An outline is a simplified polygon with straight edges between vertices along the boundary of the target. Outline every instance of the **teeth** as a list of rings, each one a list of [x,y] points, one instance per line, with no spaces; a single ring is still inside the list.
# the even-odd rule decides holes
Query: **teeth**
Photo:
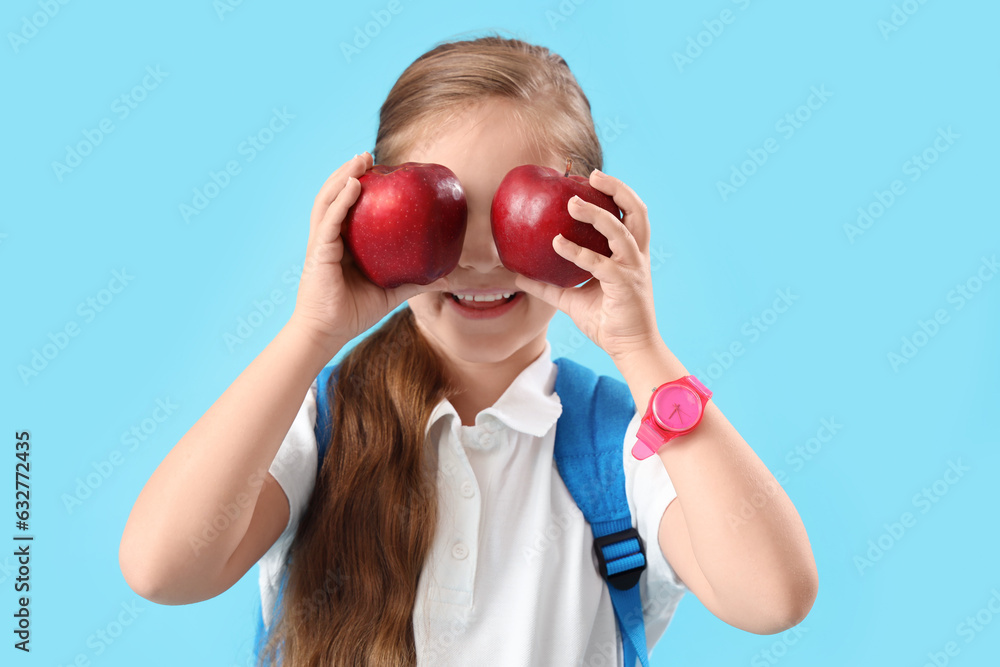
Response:
[[[502,293],[504,294],[488,295],[474,295],[454,294],[455,298],[471,301],[480,301],[491,302],[508,298],[515,293]]]

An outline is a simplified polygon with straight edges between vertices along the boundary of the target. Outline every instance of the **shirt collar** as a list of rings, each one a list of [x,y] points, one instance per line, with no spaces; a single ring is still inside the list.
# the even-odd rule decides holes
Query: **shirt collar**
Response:
[[[543,352],[519,374],[492,406],[481,410],[476,417],[476,426],[484,424],[484,415],[492,416],[514,430],[538,437],[544,436],[556,422],[562,411],[561,401],[554,390],[557,367],[551,359],[551,343],[546,339]],[[440,419],[448,415],[453,415],[452,428],[457,434],[461,421],[453,405],[446,397],[440,401],[431,413],[425,433]]]

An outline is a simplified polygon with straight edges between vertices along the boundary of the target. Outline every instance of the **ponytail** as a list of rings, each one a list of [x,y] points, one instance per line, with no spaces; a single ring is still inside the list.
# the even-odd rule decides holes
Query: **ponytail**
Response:
[[[272,664],[279,643],[282,667],[341,665],[403,666],[417,664],[412,618],[419,579],[437,524],[436,452],[425,441],[425,430],[432,410],[448,392],[440,359],[415,327],[413,312],[404,306],[342,358],[337,381],[329,383],[332,435],[315,487],[287,555],[287,586],[266,647],[261,651],[262,665]]]

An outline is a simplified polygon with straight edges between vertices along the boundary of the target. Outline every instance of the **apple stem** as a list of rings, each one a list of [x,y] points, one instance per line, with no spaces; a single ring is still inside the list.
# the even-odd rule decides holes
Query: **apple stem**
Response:
[[[568,176],[570,172],[572,163],[572,159],[571,158],[567,158],[566,166],[566,170],[564,174],[564,177]]]

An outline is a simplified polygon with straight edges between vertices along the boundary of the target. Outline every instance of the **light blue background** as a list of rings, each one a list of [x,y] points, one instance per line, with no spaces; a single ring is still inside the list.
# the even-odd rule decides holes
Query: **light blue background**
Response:
[[[709,380],[719,407],[783,484],[807,526],[820,574],[820,596],[798,633],[759,637],[730,627],[688,595],[654,653],[652,665],[922,665],[953,640],[961,651],[949,664],[985,667],[1000,655],[1000,618],[965,640],[957,625],[986,606],[1000,583],[996,518],[998,363],[1000,280],[989,280],[960,311],[948,295],[1000,251],[996,198],[1000,144],[996,112],[1000,5],[982,1],[906,3],[919,9],[897,30],[884,36],[878,25],[895,11],[891,0],[806,3],[787,0],[689,3],[605,2],[408,3],[349,63],[339,48],[388,3],[244,2],[220,17],[210,0],[193,3],[71,2],[15,50],[9,38],[40,10],[38,1],[14,0],[2,11],[4,211],[0,226],[0,284],[3,290],[2,447],[8,480],[1,511],[13,525],[14,431],[31,430],[33,642],[30,658],[11,648],[14,558],[0,559],[0,612],[7,619],[0,663],[65,665],[82,653],[96,665],[245,665],[249,654],[258,569],[216,599],[189,606],[159,606],[137,597],[122,580],[117,560],[118,542],[132,503],[158,463],[282,327],[292,312],[314,195],[331,170],[374,144],[378,107],[401,70],[436,42],[493,29],[550,47],[565,57],[590,99],[606,152],[605,171],[626,181],[648,205],[653,229],[655,302],[663,338],[689,370]],[[549,330],[554,349],[612,375],[614,364],[560,312]],[[232,159],[243,171],[187,225],[177,209]],[[897,178],[907,189],[864,234],[849,242],[843,228]],[[771,136],[781,147],[724,202],[716,185]],[[106,117],[115,129],[61,182],[51,166]],[[23,382],[17,370],[72,320],[80,329],[37,376]],[[894,369],[888,358],[940,308],[950,317],[911,360]],[[125,460],[72,512],[62,499],[116,449]],[[266,126],[276,107],[296,116],[252,162],[238,151],[240,143]],[[232,352],[223,338],[277,289],[284,302]],[[903,165],[949,127],[959,138],[916,182]],[[673,57],[727,8],[734,19],[692,62],[679,69]],[[861,572],[855,562],[907,510],[917,519],[879,560]],[[179,406],[134,452],[122,444],[121,434],[152,416],[158,398]],[[157,65],[168,76],[124,119],[111,106]],[[925,514],[912,500],[959,459],[969,469]],[[833,93],[790,138],[775,123],[806,102],[814,85]],[[135,278],[90,320],[77,305],[98,295],[122,268]],[[99,655],[92,637],[134,602],[140,615]],[[798,297],[755,341],[743,329],[767,313],[780,289]],[[815,436],[826,418],[844,427],[806,462],[789,458]],[[725,368],[716,358],[736,341],[744,348]]]

